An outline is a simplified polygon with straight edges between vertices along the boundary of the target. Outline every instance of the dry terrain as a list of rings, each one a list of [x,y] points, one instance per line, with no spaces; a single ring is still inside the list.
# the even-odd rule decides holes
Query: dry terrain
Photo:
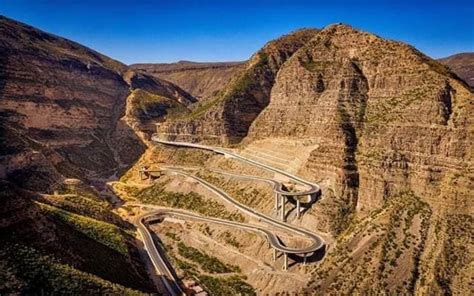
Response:
[[[151,169],[173,166],[192,168],[191,173],[221,188],[239,202],[274,217],[272,187],[265,183],[232,178],[215,172],[220,170],[278,179],[291,187],[288,179],[257,167],[207,151],[154,144],[149,139],[154,132],[167,139],[218,145],[321,185],[321,198],[298,219],[293,208],[288,214],[288,223],[309,229],[325,238],[325,253],[304,265],[290,260],[289,271],[282,271],[282,256],[275,261],[265,239],[257,234],[208,223],[169,219],[151,226],[157,243],[162,245],[183,283],[197,282],[213,295],[343,294],[467,295],[473,291],[473,208],[474,94],[462,69],[447,61],[453,71],[406,44],[389,40],[340,24],[318,29],[303,29],[270,41],[244,63],[181,63],[165,65],[141,64],[129,67],[78,44],[0,16],[0,148],[0,294],[31,294],[43,290],[54,293],[97,294],[141,294],[162,290],[132,223],[139,210],[126,202],[137,202],[180,209],[207,216],[248,223],[259,223],[189,178],[165,174],[153,181],[139,179],[139,168],[144,165]],[[281,239],[295,247],[307,242],[289,233],[276,230]]]

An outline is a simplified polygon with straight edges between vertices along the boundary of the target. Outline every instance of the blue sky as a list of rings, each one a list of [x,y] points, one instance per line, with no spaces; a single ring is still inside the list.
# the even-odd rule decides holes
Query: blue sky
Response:
[[[181,60],[216,61],[244,60],[268,41],[281,35],[302,27],[312,27],[321,28],[329,24],[342,22],[387,38],[403,41],[413,45],[430,56],[437,58],[460,52],[474,51],[474,1],[457,0],[405,1],[368,0],[336,1],[262,0],[180,1],[68,0],[0,0],[0,14],[29,24],[49,32],[71,39],[125,63],[148,62],[171,62]]]

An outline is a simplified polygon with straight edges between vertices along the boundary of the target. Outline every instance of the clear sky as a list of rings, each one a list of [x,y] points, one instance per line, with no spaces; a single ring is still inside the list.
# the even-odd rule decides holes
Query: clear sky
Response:
[[[336,1],[270,0],[171,1],[77,0],[0,0],[0,14],[29,24],[49,32],[71,39],[128,64],[140,62],[172,62],[180,60],[216,61],[244,60],[268,41],[281,35],[302,27],[312,27],[321,28],[329,24],[342,22],[383,37],[408,42],[435,59],[460,52],[474,51],[474,1],[456,0],[389,1],[385,0]]]

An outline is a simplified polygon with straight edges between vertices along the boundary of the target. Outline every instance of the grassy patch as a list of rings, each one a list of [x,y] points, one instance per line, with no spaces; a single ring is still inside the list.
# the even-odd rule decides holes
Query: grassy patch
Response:
[[[50,203],[54,206],[62,209],[66,211],[94,218],[94,219],[103,220],[109,222],[114,222],[113,214],[110,211],[109,205],[106,202],[88,198],[81,195],[71,194],[65,195],[50,195],[46,197],[48,204]]]
[[[144,120],[165,116],[170,117],[175,117],[181,114],[185,114],[189,111],[185,106],[171,99],[147,92],[147,91],[141,89],[137,89],[133,91],[133,96],[131,106],[131,114],[137,118]]]
[[[2,283],[2,294],[19,293],[27,295],[43,294],[58,295],[144,295],[138,291],[126,288],[120,285],[109,282],[91,274],[80,271],[68,265],[60,263],[57,259],[44,255],[34,248],[19,244],[12,244],[5,247],[0,250],[0,265],[3,271],[0,280],[4,285]]]
[[[191,192],[187,194],[165,191],[161,184],[156,184],[144,189],[136,195],[137,199],[144,203],[154,204],[169,207],[189,210],[208,216],[226,219],[229,220],[242,222],[244,219],[242,215],[238,213],[231,213],[226,210],[225,206],[216,201],[207,199],[200,195],[194,192]]]
[[[117,226],[80,215],[71,213],[67,211],[48,205],[39,203],[40,207],[48,214],[55,218],[57,218],[70,225],[87,236],[113,249],[122,254],[127,255],[128,251],[125,240]]]
[[[199,117],[215,106],[217,106],[220,102],[224,101],[222,96],[219,96],[215,98],[210,100],[206,100],[205,102],[199,103],[197,105],[192,111],[192,112],[180,117],[180,119],[194,119]]]
[[[226,264],[222,262],[218,259],[216,257],[210,256],[202,252],[195,248],[187,246],[182,242],[178,242],[178,252],[181,256],[199,264],[203,270],[203,271],[211,273],[225,273],[238,272],[236,273],[242,272],[238,266]]]
[[[197,176],[220,188],[222,188],[240,202],[248,206],[255,207],[261,202],[262,198],[262,192],[248,186],[244,188],[236,182],[230,181],[220,175],[209,172],[203,171],[199,171]]]
[[[252,286],[245,282],[242,278],[238,276],[234,276],[227,278],[218,278],[206,275],[198,276],[199,281],[208,289],[211,295],[219,296],[238,295],[256,295],[256,293]]]

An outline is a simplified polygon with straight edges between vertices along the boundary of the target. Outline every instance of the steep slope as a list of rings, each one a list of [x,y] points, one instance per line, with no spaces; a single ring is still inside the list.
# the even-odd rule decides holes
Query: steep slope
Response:
[[[245,62],[227,62],[203,63],[184,61],[180,61],[176,63],[162,64],[133,64],[129,67],[140,72],[144,72],[161,79],[167,80],[179,86],[192,95],[200,100],[204,100],[209,98],[216,94],[226,86],[232,78],[240,71],[244,69]]]
[[[447,57],[439,59],[437,60],[447,66],[455,73],[472,87],[474,87],[474,53],[470,52],[471,53],[461,53],[457,54]]]
[[[449,228],[451,221],[461,221],[464,226],[473,207],[472,198],[474,175],[472,169],[474,135],[473,130],[473,94],[467,85],[444,67],[406,44],[386,40],[344,25],[332,25],[319,32],[313,39],[300,49],[281,67],[272,90],[269,104],[252,124],[246,142],[258,143],[262,140],[283,139],[289,142],[305,140],[317,146],[311,153],[305,165],[300,168],[300,174],[324,183],[323,198],[335,198],[343,201],[340,211],[350,218],[349,229],[343,222],[338,231],[345,230],[338,240],[336,249],[329,250],[327,261],[344,260],[338,269],[328,263],[326,273],[319,276],[311,288],[322,294],[329,292],[348,293],[367,291],[368,284],[377,291],[425,292],[456,291],[462,294],[468,291],[467,277],[471,270],[472,250],[463,254],[462,238],[448,247],[446,242],[456,238]],[[403,235],[418,237],[414,252],[403,239]],[[373,222],[381,227],[380,237],[370,240]],[[374,261],[374,269],[358,268],[365,260]],[[385,212],[385,217],[362,219],[366,215],[374,215],[381,210]],[[446,268],[450,263],[458,266],[457,272],[448,274]],[[412,203],[413,210],[408,210],[408,204],[395,206],[395,200],[405,203]],[[371,279],[366,285],[359,281],[363,278]],[[449,247],[456,255],[449,257]],[[472,226],[464,230],[470,234]],[[388,268],[386,260],[392,260]]]
[[[127,68],[120,63],[70,41],[51,35],[3,17],[0,20],[1,51],[0,72],[2,84],[0,88],[0,95],[2,99],[0,103],[2,128],[9,133],[19,134],[23,138],[29,138],[37,144],[36,151],[47,148],[55,152],[51,162],[59,167],[69,165],[76,167],[78,172],[85,176],[90,174],[109,175],[111,171],[137,158],[143,150],[139,140],[126,125],[119,121],[125,107],[125,100],[129,92],[129,85],[123,80],[122,74]],[[15,154],[9,154],[8,175],[15,169]],[[113,145],[119,141],[124,145]]]
[[[247,134],[249,126],[258,115],[268,104],[270,92],[279,69],[288,58],[316,34],[317,30],[311,29],[304,29],[282,37],[268,43],[258,52],[252,56],[245,66],[245,70],[231,80],[228,86],[213,98],[194,107],[193,112],[175,120],[165,122],[158,127],[158,132],[169,137],[191,141],[202,141],[228,144],[240,142]]]
[[[110,212],[106,204],[100,202],[96,196],[87,196],[82,192],[65,195],[61,194],[45,198],[40,195],[23,190],[8,182],[0,180],[0,267],[0,290],[2,294],[21,293],[34,294],[41,290],[50,293],[96,294],[111,293],[141,294],[140,291],[147,292],[153,291],[153,287],[144,268],[139,265],[139,257],[134,245],[134,238],[125,232],[128,227]],[[96,213],[96,219],[82,215],[93,211]],[[87,201],[81,211],[79,200]],[[67,203],[59,200],[63,197],[73,202]],[[58,208],[66,206],[69,211]],[[57,206],[52,206],[51,201]]]
[[[2,54],[0,58],[0,75],[2,83],[0,90],[1,123],[2,133],[9,141],[2,142],[3,147],[2,152],[5,156],[2,161],[6,169],[0,173],[2,177],[14,176],[33,167],[26,158],[39,159],[44,163],[48,162],[65,176],[82,177],[108,176],[118,169],[122,169],[139,157],[144,150],[142,142],[121,117],[125,115],[126,100],[132,90],[140,89],[164,97],[181,105],[186,106],[196,101],[193,97],[178,87],[166,81],[131,71],[124,65],[71,41],[43,32],[1,16],[0,21],[0,50]],[[156,114],[149,112],[148,119],[160,118],[168,107],[157,104],[151,104],[153,109],[161,108],[163,112]]]
[[[431,187],[434,182],[441,184],[445,173],[463,172],[468,168],[465,162],[471,161],[472,113],[472,94],[465,85],[441,65],[405,44],[384,40],[373,35],[355,30],[347,26],[334,25],[325,29],[285,63],[279,73],[273,89],[269,106],[262,112],[251,127],[248,140],[272,137],[283,137],[318,140],[320,148],[313,151],[307,169],[314,175],[332,176],[333,187],[339,195],[349,195],[352,203],[360,208],[380,206],[385,196],[393,192],[405,189],[414,189],[418,194],[430,196],[438,190]],[[359,191],[359,196],[350,194],[351,187]],[[425,170],[439,169],[436,174]],[[379,177],[373,176],[376,169]]]
[[[0,17],[0,201],[1,205],[0,220],[1,243],[0,248],[0,293],[28,293],[46,291],[54,293],[93,294],[136,294],[155,290],[138,255],[138,241],[128,233],[133,228],[113,212],[104,180],[126,169],[146,150],[141,136],[142,124],[161,118],[177,106],[184,109],[196,99],[170,82],[131,71],[124,65],[76,43],[44,32],[4,17]],[[161,100],[137,100],[139,104],[127,104],[136,92],[146,93]],[[70,182],[82,185],[77,188],[68,188]],[[134,120],[140,124],[136,127],[130,123]]]

